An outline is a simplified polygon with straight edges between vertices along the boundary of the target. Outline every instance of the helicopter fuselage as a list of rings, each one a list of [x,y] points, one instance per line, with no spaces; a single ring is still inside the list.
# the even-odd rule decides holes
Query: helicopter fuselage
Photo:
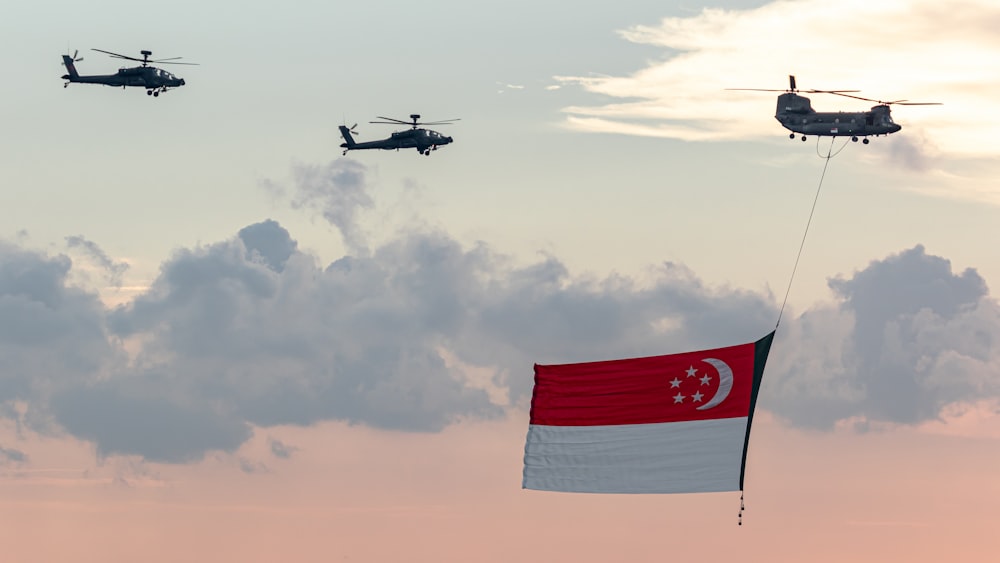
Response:
[[[68,74],[61,77],[72,83],[82,83],[101,84],[116,87],[124,87],[128,86],[143,87],[149,89],[156,88],[177,87],[185,85],[185,81],[168,72],[152,67],[136,67],[132,68],[121,68],[116,74],[104,75],[81,75],[73,76]]]
[[[67,81],[64,86],[73,83],[98,84],[115,87],[137,87],[146,88],[148,92],[157,94],[162,91],[185,85],[185,80],[159,68],[145,65],[136,67],[120,68],[115,74],[103,75],[80,75],[76,70],[73,58],[63,55],[64,63],[69,73],[61,77]]]
[[[889,105],[877,105],[865,112],[818,112],[812,109],[808,98],[792,93],[779,95],[775,117],[783,127],[795,133],[819,136],[845,136],[853,138],[886,135],[900,131],[902,127],[892,121]]]
[[[422,154],[429,154],[430,150],[435,150],[439,147],[453,142],[453,138],[428,129],[416,128],[392,133],[389,138],[366,142],[355,142],[348,128],[342,125],[340,129],[345,141],[340,146],[345,149],[344,153],[350,150],[362,150],[371,149],[394,150],[413,148]]]

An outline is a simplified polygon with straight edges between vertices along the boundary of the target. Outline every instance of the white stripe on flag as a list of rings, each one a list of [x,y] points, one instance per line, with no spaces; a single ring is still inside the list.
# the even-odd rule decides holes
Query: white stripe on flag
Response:
[[[681,493],[733,491],[739,489],[743,449],[747,425],[747,416],[734,418],[647,424],[594,426],[558,426],[530,425],[525,448],[523,488],[538,490],[601,493]]]

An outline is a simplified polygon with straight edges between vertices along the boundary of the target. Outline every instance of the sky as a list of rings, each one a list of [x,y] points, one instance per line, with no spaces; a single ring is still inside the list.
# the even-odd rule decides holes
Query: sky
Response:
[[[0,542],[11,561],[161,561],[433,561],[654,560],[885,561],[990,560],[1000,486],[1000,303],[992,292],[1000,281],[998,157],[991,143],[1000,129],[991,94],[1000,86],[1000,6],[991,1],[785,1],[509,3],[481,6],[458,1],[354,3],[174,2],[165,11],[123,2],[70,3],[61,0],[10,5],[1,20],[0,189]],[[775,328],[811,206],[822,187],[765,373],[749,452],[744,525],[737,526],[738,493],[690,495],[577,495],[520,489],[533,363],[561,363],[691,351],[755,341]],[[792,73],[801,89],[856,89],[870,99],[940,102],[941,106],[893,106],[900,133],[862,143],[792,140],[773,118],[775,94],[726,88],[785,88]],[[171,69],[188,83],[153,99],[139,90],[62,83],[61,55],[79,49],[81,74],[111,73],[119,64],[93,48],[200,63]],[[438,129],[456,140],[427,157],[410,150],[341,153],[337,125],[358,123],[359,140],[379,139],[394,128],[367,122],[413,113],[430,120],[462,119]],[[818,110],[862,111],[871,103],[815,93],[811,103]]]

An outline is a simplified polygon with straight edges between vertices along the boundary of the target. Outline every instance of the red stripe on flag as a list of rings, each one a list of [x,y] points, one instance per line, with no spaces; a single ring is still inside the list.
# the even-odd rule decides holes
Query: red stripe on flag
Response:
[[[637,424],[716,419],[748,416],[753,382],[755,342],[723,348],[669,355],[596,362],[555,365],[535,365],[535,383],[531,406],[530,423],[536,425],[577,426]]]

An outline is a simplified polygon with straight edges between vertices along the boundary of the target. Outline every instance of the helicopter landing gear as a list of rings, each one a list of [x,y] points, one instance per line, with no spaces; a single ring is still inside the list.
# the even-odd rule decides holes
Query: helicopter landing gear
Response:
[[[429,150],[431,149],[425,149],[423,152],[423,153],[425,156],[429,156],[431,151]]]
[[[153,94],[154,97],[158,97],[160,93],[159,91],[154,91]]]
[[[789,133],[789,137],[790,139],[794,139],[795,137],[795,133],[791,133],[790,135]]]
[[[869,139],[867,138],[865,138],[862,140],[863,144],[869,144]]]
[[[151,90],[147,90],[147,95],[152,95],[153,91]]]
[[[851,140],[852,142],[856,142],[858,141],[858,137],[856,136],[852,136]]]
[[[801,139],[804,143],[807,139],[807,138],[804,134],[801,138]]]
[[[342,152],[342,156],[346,156],[346,155],[348,151],[346,150],[345,150]]]

